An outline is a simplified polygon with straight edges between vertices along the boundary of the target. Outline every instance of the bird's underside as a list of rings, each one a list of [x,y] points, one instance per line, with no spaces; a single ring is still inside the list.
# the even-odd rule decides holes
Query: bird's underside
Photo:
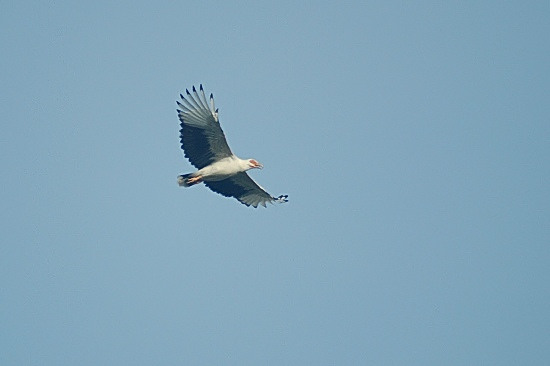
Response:
[[[186,97],[180,94],[181,102],[177,100],[178,108],[178,116],[181,123],[180,140],[184,155],[198,170],[194,173],[179,175],[178,184],[184,187],[189,187],[204,182],[207,187],[213,191],[227,197],[233,197],[245,205],[255,207],[259,205],[266,207],[266,203],[287,202],[287,195],[281,195],[277,197],[272,196],[254,181],[246,172],[251,169],[262,169],[262,165],[254,159],[240,159],[231,152],[219,123],[218,112],[214,105],[213,95],[207,100],[201,84],[199,94],[194,86],[191,93],[186,89]]]

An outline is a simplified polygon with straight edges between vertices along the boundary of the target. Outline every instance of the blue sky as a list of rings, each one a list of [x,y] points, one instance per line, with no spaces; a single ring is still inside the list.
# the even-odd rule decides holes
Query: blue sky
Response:
[[[350,365],[355,364],[398,365],[537,365],[550,363],[550,189],[550,82],[550,7],[547,1],[380,2],[116,2],[20,2],[1,4],[0,71],[3,130],[0,147],[2,158],[0,285],[0,364],[5,365]],[[289,194],[290,203],[253,210],[201,187],[178,188],[176,175],[193,170],[180,151],[175,100],[182,91],[200,83],[214,95],[229,144],[237,156],[257,158],[266,167],[250,175],[274,195]]]

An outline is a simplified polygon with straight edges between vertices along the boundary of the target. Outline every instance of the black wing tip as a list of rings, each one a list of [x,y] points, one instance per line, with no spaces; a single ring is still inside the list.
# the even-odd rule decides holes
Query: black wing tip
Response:
[[[210,99],[211,99],[215,98],[213,97],[213,93],[210,94]]]
[[[193,92],[197,93],[196,92],[196,89],[194,85],[192,88]]]
[[[203,87],[201,83],[200,86],[200,91],[203,91]]]
[[[283,203],[288,202],[288,195],[281,195],[276,198],[275,197],[275,201],[280,202],[278,203]]]

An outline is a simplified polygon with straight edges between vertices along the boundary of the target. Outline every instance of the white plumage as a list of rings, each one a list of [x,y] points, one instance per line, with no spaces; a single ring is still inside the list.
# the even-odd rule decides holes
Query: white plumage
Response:
[[[202,182],[213,191],[227,197],[233,197],[247,206],[257,207],[259,205],[266,207],[266,203],[281,202],[287,202],[287,195],[282,195],[278,197],[273,197],[249,177],[246,171],[255,168],[262,169],[262,165],[254,159],[240,159],[231,152],[219,123],[218,111],[215,107],[212,93],[208,104],[202,85],[200,85],[200,95],[193,86],[193,94],[186,90],[187,98],[180,94],[182,102],[177,101],[178,109],[178,116],[181,122],[180,141],[185,156],[198,170],[193,173],[178,176],[178,185],[188,187]]]

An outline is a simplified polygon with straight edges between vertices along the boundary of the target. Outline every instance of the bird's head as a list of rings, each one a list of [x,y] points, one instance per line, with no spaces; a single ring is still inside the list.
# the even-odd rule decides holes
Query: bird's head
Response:
[[[249,169],[251,169],[255,168],[262,169],[263,167],[263,165],[254,159],[249,159],[248,161],[248,165]]]

